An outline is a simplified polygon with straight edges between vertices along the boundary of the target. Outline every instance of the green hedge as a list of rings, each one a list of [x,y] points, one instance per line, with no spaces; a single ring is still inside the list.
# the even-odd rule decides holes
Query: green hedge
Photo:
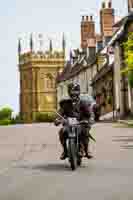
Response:
[[[20,124],[24,123],[22,117],[21,119],[20,115],[15,116],[17,117],[11,119],[13,125],[14,124]]]
[[[37,113],[36,116],[35,122],[54,122],[55,118],[56,118],[56,114],[52,113],[53,112],[50,112],[46,113]]]
[[[0,125],[11,125],[12,123],[13,122],[9,119],[2,119],[4,120],[0,120]]]
[[[0,120],[11,119],[12,113],[13,112],[11,108],[9,107],[3,107],[5,108],[1,108],[0,111]]]
[[[4,107],[0,109],[0,125],[8,125],[12,124],[11,119],[13,110],[9,107]]]
[[[20,114],[19,114],[15,117],[12,116],[13,111],[12,108],[6,106],[0,109],[0,125],[5,125],[18,124],[22,124],[23,122],[23,121],[20,116]]]

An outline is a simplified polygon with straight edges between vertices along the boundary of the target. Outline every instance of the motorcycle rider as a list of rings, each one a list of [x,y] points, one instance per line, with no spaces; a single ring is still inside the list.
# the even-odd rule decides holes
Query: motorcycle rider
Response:
[[[92,154],[91,156],[88,152],[89,139],[91,138],[91,139],[95,140],[90,134],[89,132],[90,128],[89,121],[92,115],[91,116],[91,112],[89,109],[89,105],[84,101],[80,99],[80,85],[76,83],[70,83],[68,86],[68,91],[69,99],[63,100],[60,101],[60,108],[58,112],[59,114],[65,118],[72,116],[76,117],[79,121],[84,120],[88,120],[88,126],[81,126],[81,143],[82,143],[84,147],[85,155],[88,159],[92,158]],[[59,139],[61,144],[63,148],[63,152],[60,158],[60,159],[64,160],[67,156],[66,140],[67,136],[67,131],[65,125],[65,120],[63,120],[63,122],[64,126],[60,129],[59,134]],[[60,116],[58,116],[55,121],[55,125],[57,126],[62,123],[62,120]]]

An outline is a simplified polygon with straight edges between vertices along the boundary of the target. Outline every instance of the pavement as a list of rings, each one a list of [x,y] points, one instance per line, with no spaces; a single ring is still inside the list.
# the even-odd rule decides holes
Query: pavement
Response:
[[[0,127],[0,200],[76,200],[86,200],[90,199],[95,200],[133,200],[133,189],[132,191],[133,180],[132,176],[133,162],[132,156],[133,152],[133,133],[132,128],[124,127],[120,124],[96,123],[98,124],[93,125],[91,132],[96,139],[96,143],[91,142],[89,150],[93,152],[94,158],[90,160],[84,159],[82,166],[72,173],[71,169],[67,161],[60,161],[59,158],[61,152],[61,148],[58,141],[58,132],[59,128],[54,127],[53,124],[41,124],[21,125],[4,127]]]
[[[112,120],[113,118],[113,112],[108,112],[110,113],[105,114],[101,116],[100,115],[100,119],[101,121],[108,120]],[[116,110],[115,112],[114,110],[114,116],[118,115],[117,114]]]
[[[120,118],[115,116],[117,116],[117,114],[115,110],[114,112],[114,117],[117,118],[113,120],[113,112],[111,112],[101,116],[100,119],[101,122],[105,121],[103,122],[110,122],[114,121],[125,125],[133,126],[133,117],[132,119],[126,118],[128,119],[125,118],[124,120],[120,120]]]
[[[133,120],[118,120],[118,122],[126,125],[131,126],[133,127]]]

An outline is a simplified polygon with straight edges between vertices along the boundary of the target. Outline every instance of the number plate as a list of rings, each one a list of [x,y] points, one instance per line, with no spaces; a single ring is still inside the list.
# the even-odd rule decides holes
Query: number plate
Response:
[[[68,135],[70,137],[74,138],[76,136],[75,132],[72,133],[71,131]]]
[[[70,125],[76,125],[77,123],[77,119],[75,118],[68,118],[68,121]]]

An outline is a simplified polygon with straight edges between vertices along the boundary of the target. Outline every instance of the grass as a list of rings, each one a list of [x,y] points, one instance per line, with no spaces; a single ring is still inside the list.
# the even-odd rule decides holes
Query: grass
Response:
[[[133,120],[121,120],[116,124],[116,127],[131,128],[133,128]]]

